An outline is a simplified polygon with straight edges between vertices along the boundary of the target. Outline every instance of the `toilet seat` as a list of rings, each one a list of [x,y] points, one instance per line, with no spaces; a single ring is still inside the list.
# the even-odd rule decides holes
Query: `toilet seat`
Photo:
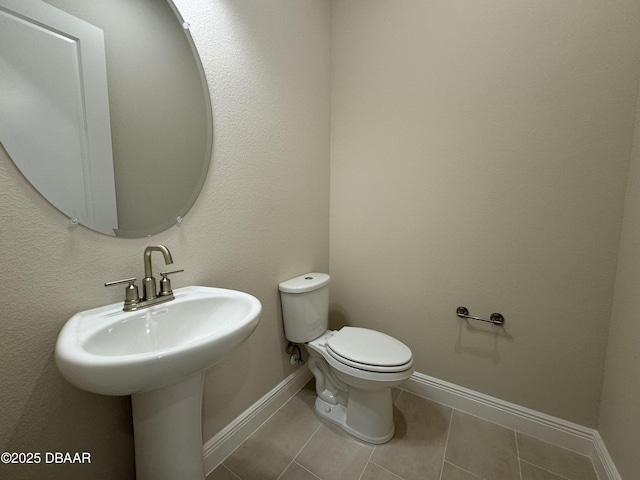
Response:
[[[350,327],[343,327],[340,331],[336,332],[326,340],[326,352],[333,358],[343,364],[362,370],[373,372],[389,373],[406,371],[413,366],[413,360],[411,350],[399,340],[380,332],[364,328]]]

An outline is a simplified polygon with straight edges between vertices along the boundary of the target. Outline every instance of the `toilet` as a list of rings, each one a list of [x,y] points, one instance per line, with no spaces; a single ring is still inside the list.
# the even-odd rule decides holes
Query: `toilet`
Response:
[[[337,331],[328,331],[329,288],[330,276],[323,273],[310,273],[279,283],[285,335],[290,342],[304,344],[309,354],[308,365],[315,378],[317,395],[315,409],[319,416],[337,425],[355,437],[373,444],[381,444],[390,440],[394,433],[392,397],[391,388],[400,384],[411,376],[414,370],[412,352],[406,345],[391,336],[369,329],[346,326]]]

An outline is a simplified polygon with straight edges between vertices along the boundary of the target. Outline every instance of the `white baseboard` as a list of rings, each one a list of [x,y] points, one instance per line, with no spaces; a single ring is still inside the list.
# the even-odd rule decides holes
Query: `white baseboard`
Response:
[[[594,456],[591,457],[600,480],[622,480],[620,475],[608,451],[600,434],[596,430],[594,440],[595,452]]]
[[[203,459],[205,474],[209,474],[230,454],[308,382],[312,378],[312,374],[306,366],[295,371],[234,420],[221,431],[206,442],[203,447]]]
[[[414,373],[411,378],[399,388],[450,407],[517,431],[590,457],[600,480],[622,480],[597,430],[586,427],[542,413],[471,390],[419,373]]]
[[[590,457],[600,480],[622,480],[597,430],[582,426],[471,390],[419,373],[414,373],[410,379],[402,385],[401,389],[461,411]],[[209,474],[232,452],[312,378],[312,374],[306,366],[297,370],[259,400],[220,432],[205,443],[203,451],[205,472]]]

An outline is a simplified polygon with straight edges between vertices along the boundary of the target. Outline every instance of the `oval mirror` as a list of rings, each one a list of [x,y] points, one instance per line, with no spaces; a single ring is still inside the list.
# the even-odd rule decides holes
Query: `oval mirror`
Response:
[[[171,0],[0,0],[0,142],[15,164],[30,182],[47,200],[72,219],[98,232],[119,237],[143,237],[158,233],[179,222],[195,201],[205,180],[212,149],[212,117],[209,93],[202,66],[188,29]]]

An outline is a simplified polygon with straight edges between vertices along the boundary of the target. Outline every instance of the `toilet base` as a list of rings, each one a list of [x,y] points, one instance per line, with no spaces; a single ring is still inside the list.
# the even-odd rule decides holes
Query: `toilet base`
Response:
[[[390,389],[375,392],[359,392],[352,389],[349,393],[349,407],[339,404],[333,405],[317,397],[315,403],[315,410],[320,417],[338,426],[353,436],[371,444],[382,444],[388,442],[394,436],[395,428],[392,416],[392,405]],[[359,398],[364,398],[366,402],[359,402]]]

